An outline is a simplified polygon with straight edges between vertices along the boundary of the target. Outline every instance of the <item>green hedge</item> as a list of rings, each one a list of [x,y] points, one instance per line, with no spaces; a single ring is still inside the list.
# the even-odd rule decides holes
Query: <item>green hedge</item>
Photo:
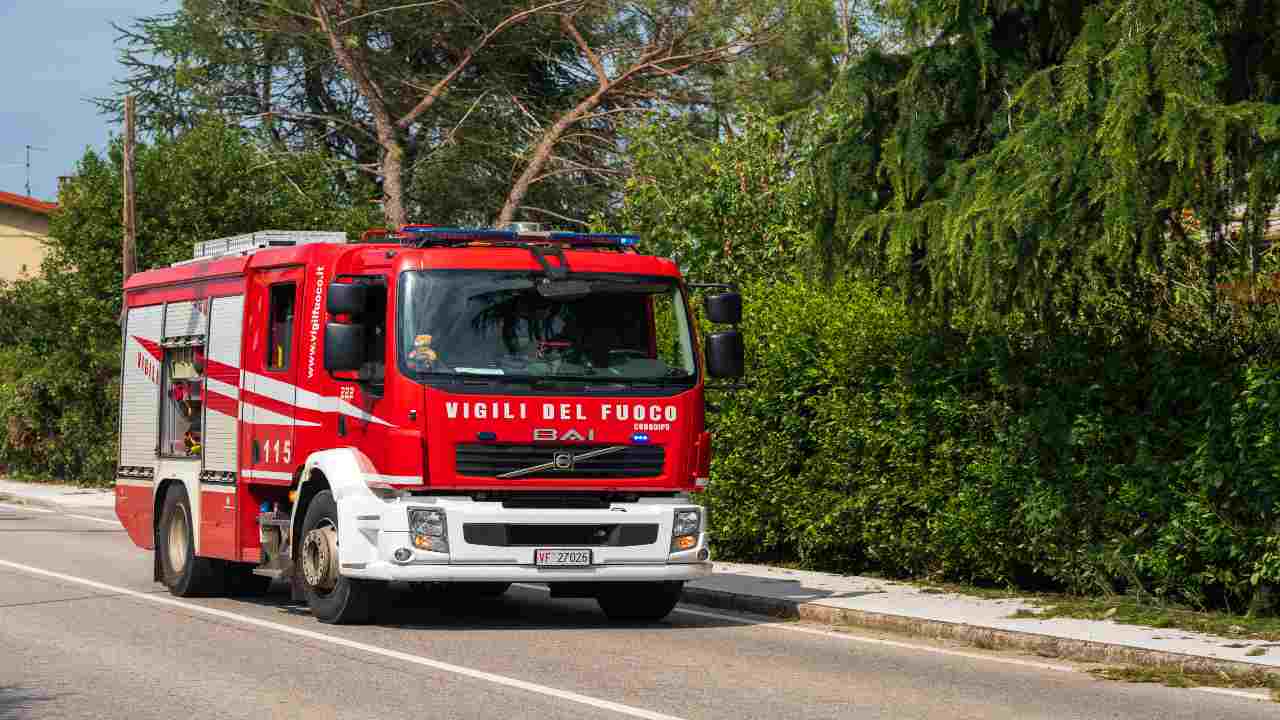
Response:
[[[1136,592],[1201,604],[1243,609],[1259,584],[1280,581],[1280,541],[1275,537],[1280,480],[1280,368],[1231,365],[1209,357],[1065,334],[1046,340],[1006,334],[963,334],[919,327],[895,297],[847,282],[828,290],[799,281],[751,286],[746,291],[750,389],[725,398],[714,422],[716,455],[707,495],[716,548],[720,557],[797,561],[807,567],[1060,589],[1081,593]]]

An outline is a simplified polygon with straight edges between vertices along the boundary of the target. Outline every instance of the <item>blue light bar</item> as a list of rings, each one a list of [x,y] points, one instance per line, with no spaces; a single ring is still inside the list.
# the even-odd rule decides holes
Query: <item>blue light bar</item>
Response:
[[[639,241],[639,236],[631,234],[585,233],[562,231],[552,231],[550,235],[550,239],[571,244],[615,244],[621,246],[635,246]]]

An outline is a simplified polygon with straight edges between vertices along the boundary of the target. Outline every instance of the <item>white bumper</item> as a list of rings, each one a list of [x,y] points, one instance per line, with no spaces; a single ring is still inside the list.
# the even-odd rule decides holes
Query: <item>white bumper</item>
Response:
[[[344,576],[390,581],[587,582],[687,580],[708,576],[711,571],[705,526],[694,547],[674,554],[671,549],[674,510],[695,506],[678,498],[645,498],[635,503],[616,503],[606,509],[538,509],[504,508],[501,502],[480,502],[458,497],[404,497],[388,500],[358,493],[339,499],[339,569]],[[626,545],[539,542],[540,529],[549,526],[610,526],[639,525]],[[446,512],[448,554],[415,549],[408,528],[408,510],[414,508],[439,508]],[[584,548],[592,550],[590,567],[538,567],[533,560],[537,548]],[[509,538],[499,545],[476,528],[522,526],[525,537]],[[651,534],[657,528],[653,541],[635,545],[637,535]],[[396,550],[410,554],[403,562],[396,559]]]

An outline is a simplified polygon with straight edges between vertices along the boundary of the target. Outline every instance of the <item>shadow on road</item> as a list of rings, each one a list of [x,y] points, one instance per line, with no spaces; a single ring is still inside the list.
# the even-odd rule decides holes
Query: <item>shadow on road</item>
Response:
[[[499,597],[479,597],[449,591],[443,588],[423,587],[395,583],[389,586],[372,624],[388,628],[444,630],[448,631],[522,629],[640,629],[698,627],[741,627],[740,623],[720,619],[674,612],[660,623],[630,624],[609,621],[593,599],[551,598],[548,592],[513,586],[509,592]],[[271,608],[283,614],[311,617],[306,602],[291,602],[287,586],[276,584],[272,593],[260,598],[238,598],[240,602]]]
[[[0,685],[0,720],[20,720],[37,716],[37,706],[55,699],[53,696],[25,689],[19,686],[11,685]]]

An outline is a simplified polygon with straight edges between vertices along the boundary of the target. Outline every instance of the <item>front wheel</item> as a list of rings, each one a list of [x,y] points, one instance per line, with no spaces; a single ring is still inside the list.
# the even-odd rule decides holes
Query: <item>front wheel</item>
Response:
[[[384,584],[341,576],[339,571],[336,503],[331,492],[326,490],[317,494],[309,504],[303,523],[299,555],[305,596],[313,615],[322,623],[335,624],[355,624],[367,622],[371,617],[375,600]]]
[[[680,598],[683,586],[683,581],[665,581],[663,582],[627,582],[603,583],[597,595],[597,602],[610,620],[626,622],[656,622],[667,616],[672,610]]]

